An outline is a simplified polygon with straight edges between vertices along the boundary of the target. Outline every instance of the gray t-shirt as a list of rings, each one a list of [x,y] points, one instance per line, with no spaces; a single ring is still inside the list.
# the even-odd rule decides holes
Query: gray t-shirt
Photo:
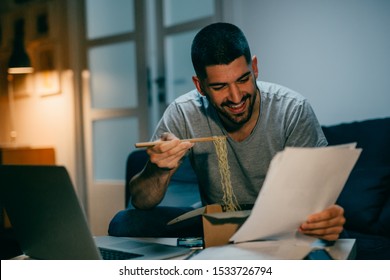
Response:
[[[326,146],[327,142],[316,117],[308,101],[301,95],[285,87],[265,82],[256,82],[261,95],[259,119],[250,136],[241,142],[237,142],[227,136],[228,159],[231,176],[231,181],[234,193],[240,204],[253,204],[255,201],[264,181],[270,162],[276,153],[288,146],[303,146],[307,147]],[[159,139],[162,132],[170,132],[181,139],[214,136],[228,135],[221,123],[216,111],[204,96],[194,90],[176,99],[173,103],[169,105],[158,125],[151,140]],[[198,178],[202,200],[203,204],[221,203],[223,195],[216,151],[213,142],[204,142],[195,144],[188,154],[193,168]]]

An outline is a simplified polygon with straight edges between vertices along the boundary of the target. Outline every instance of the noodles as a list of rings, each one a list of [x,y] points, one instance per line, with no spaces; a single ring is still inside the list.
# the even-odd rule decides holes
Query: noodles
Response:
[[[231,183],[230,169],[228,160],[227,155],[227,150],[226,137],[216,137],[215,135],[213,142],[216,150],[218,161],[218,165],[220,173],[223,196],[222,201],[226,211],[236,211],[240,209],[238,202],[233,190]]]

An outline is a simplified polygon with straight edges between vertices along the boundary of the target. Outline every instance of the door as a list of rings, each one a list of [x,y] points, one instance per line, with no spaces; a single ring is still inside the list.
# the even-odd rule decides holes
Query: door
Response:
[[[86,50],[87,70],[83,71],[83,109],[86,162],[88,204],[87,209],[92,232],[96,234],[107,234],[108,223],[117,211],[124,209],[124,184],[126,160],[135,143],[148,137],[148,99],[145,45],[145,1],[141,0],[85,0],[86,42]]]

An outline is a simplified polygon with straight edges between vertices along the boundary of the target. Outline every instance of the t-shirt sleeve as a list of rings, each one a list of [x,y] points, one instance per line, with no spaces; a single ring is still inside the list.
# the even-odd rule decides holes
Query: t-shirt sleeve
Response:
[[[322,129],[314,112],[309,102],[305,99],[296,106],[292,112],[286,129],[286,146],[299,147],[317,147],[326,146],[328,143],[323,133]]]
[[[175,102],[169,105],[164,113],[157,126],[153,134],[151,141],[154,141],[160,139],[161,133],[168,132],[173,134],[180,139],[185,139],[185,130],[186,132],[185,124],[182,113]]]

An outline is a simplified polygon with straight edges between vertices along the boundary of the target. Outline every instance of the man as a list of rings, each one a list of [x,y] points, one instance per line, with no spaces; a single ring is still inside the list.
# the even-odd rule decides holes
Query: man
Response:
[[[252,57],[246,38],[240,29],[229,23],[216,23],[205,27],[196,35],[192,43],[191,56],[196,75],[193,79],[196,89],[180,97],[169,106],[160,121],[152,138],[162,140],[159,144],[147,149],[150,160],[142,171],[130,183],[132,203],[138,210],[126,210],[115,217],[110,226],[110,234],[119,235],[132,235],[118,230],[119,224],[131,226],[126,220],[133,218],[134,211],[141,211],[155,208],[163,198],[171,177],[177,169],[184,156],[188,155],[198,178],[203,204],[222,203],[223,193],[215,148],[212,143],[201,143],[195,144],[178,140],[183,139],[212,136],[227,136],[228,160],[230,168],[233,191],[240,205],[253,205],[264,181],[269,164],[274,155],[288,146],[304,146],[309,147],[326,146],[327,142],[315,115],[307,100],[299,94],[279,85],[258,81],[258,68],[256,55]],[[312,214],[299,228],[299,232],[327,240],[336,240],[343,229],[344,222],[343,209],[335,204],[321,212]],[[159,209],[153,214],[162,213]],[[128,211],[133,211],[130,216]]]

